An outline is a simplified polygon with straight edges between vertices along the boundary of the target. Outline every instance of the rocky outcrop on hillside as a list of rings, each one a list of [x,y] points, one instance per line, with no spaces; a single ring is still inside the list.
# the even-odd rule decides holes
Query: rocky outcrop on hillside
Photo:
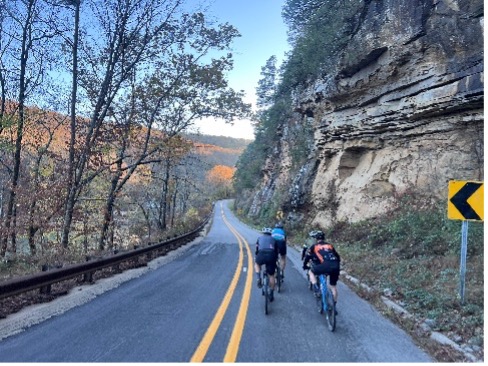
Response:
[[[483,180],[483,2],[479,0],[469,1],[447,0],[384,0],[380,1],[365,1],[365,6],[359,18],[360,25],[352,36],[335,69],[294,96],[294,119],[284,123],[283,135],[273,157],[265,168],[265,178],[260,189],[256,191],[250,215],[254,214],[280,191],[288,195],[283,206],[290,221],[308,217],[307,224],[317,224],[326,227],[337,221],[357,221],[373,217],[388,210],[402,194],[409,192],[418,200],[447,199],[448,180]],[[291,171],[288,135],[305,124],[313,124],[314,135],[307,162],[299,171]]]

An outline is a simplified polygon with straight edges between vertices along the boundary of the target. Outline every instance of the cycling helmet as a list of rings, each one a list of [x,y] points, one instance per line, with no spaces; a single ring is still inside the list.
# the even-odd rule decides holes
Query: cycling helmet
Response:
[[[325,238],[325,236],[323,232],[319,231],[318,231],[315,236],[316,239],[319,240],[324,240]]]
[[[262,233],[266,234],[270,234],[272,233],[272,229],[268,227],[265,227],[261,229]]]
[[[283,224],[280,222],[278,222],[275,226],[275,228],[283,228]]]
[[[315,230],[313,230],[309,232],[309,237],[315,238],[315,237],[317,233],[317,231]]]

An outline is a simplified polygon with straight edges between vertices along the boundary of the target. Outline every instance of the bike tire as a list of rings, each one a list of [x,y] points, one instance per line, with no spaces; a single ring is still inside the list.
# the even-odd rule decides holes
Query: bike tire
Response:
[[[324,310],[324,303],[321,295],[320,297],[316,297],[316,303],[317,309],[320,314],[323,314]]]
[[[269,309],[268,310],[269,302],[269,288],[268,279],[267,275],[264,275],[264,281],[263,288],[265,300],[265,315],[268,315]]]
[[[277,273],[276,274],[276,280],[277,292],[280,293],[281,291],[281,285],[282,281],[281,276],[281,270],[278,266],[276,269]]]
[[[326,315],[328,327],[331,332],[335,332],[334,331],[336,327],[336,312],[335,305],[332,294],[329,291],[326,297],[327,305],[327,311]]]

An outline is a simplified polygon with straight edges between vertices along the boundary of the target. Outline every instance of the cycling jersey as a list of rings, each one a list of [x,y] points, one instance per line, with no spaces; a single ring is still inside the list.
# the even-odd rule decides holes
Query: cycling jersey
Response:
[[[259,237],[258,238],[256,244],[256,253],[259,251],[269,250],[272,251],[276,251],[277,249],[275,240],[272,236],[268,234],[267,236],[266,234]]]
[[[305,252],[304,265],[305,268],[310,260],[315,264],[321,264],[323,263],[331,267],[335,268],[339,268],[340,262],[340,256],[332,245],[320,240],[315,244],[313,245]]]
[[[266,270],[269,275],[274,275],[276,268],[276,262],[278,247],[276,244],[276,242],[270,234],[264,234],[258,238],[256,244],[256,255],[255,260],[258,265],[266,264]]]
[[[272,231],[272,237],[277,241],[281,241],[286,242],[286,235],[285,231],[281,228],[274,228]]]
[[[320,263],[329,262],[340,262],[340,257],[331,244],[323,243],[319,242],[313,246],[313,252],[314,254],[318,259]]]

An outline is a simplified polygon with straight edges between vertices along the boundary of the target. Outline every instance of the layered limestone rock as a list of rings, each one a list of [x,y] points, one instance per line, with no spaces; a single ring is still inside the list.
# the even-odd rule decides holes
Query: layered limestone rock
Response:
[[[368,1],[361,16],[361,24],[344,51],[336,70],[295,97],[295,119],[286,122],[277,152],[266,168],[266,178],[254,201],[254,213],[263,202],[269,202],[280,187],[288,192],[286,209],[290,219],[300,219],[304,214],[310,223],[326,227],[337,221],[359,221],[386,212],[402,194],[409,192],[416,200],[447,199],[448,180],[483,180],[483,1],[440,0],[436,1],[412,0]],[[314,129],[314,139],[307,163],[297,172],[292,172],[287,134],[310,122]]]

